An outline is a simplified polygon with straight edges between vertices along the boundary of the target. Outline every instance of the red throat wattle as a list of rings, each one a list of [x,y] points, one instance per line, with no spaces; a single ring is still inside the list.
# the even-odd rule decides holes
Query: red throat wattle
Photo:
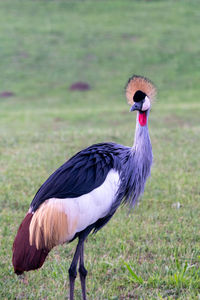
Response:
[[[147,122],[147,119],[146,112],[139,112],[139,122],[141,126],[145,126]]]

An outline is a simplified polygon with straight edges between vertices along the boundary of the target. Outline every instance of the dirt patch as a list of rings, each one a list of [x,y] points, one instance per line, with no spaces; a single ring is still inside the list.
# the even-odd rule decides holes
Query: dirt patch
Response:
[[[0,98],[7,98],[15,96],[15,94],[13,92],[9,91],[4,91],[0,93]]]
[[[136,41],[138,38],[137,36],[130,34],[128,34],[124,33],[123,35],[122,33],[122,38],[126,40]]]
[[[91,89],[90,85],[88,83],[84,82],[77,82],[73,83],[70,87],[70,90],[73,91],[86,91]]]
[[[54,118],[54,122],[61,122],[65,121],[65,120],[59,117],[55,117],[57,118]]]
[[[29,57],[28,53],[24,51],[23,51],[19,53],[18,56],[23,59],[25,59]]]

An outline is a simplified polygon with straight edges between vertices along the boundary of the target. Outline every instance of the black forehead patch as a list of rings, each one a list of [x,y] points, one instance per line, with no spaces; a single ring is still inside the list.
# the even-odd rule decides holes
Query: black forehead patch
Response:
[[[140,90],[136,91],[133,97],[133,101],[135,102],[139,102],[143,100],[146,96],[146,94]]]

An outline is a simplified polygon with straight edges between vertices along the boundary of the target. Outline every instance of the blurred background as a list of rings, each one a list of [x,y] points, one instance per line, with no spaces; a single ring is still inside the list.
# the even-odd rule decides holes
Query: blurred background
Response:
[[[11,262],[12,244],[17,229],[28,208],[34,194],[47,177],[68,158],[78,151],[94,143],[109,141],[131,146],[133,142],[136,115],[129,112],[124,93],[125,84],[133,74],[142,75],[151,79],[157,85],[158,95],[150,114],[149,127],[154,155],[154,162],[151,178],[148,182],[141,204],[135,209],[133,214],[128,214],[126,208],[121,208],[109,224],[96,235],[89,238],[86,247],[86,264],[88,271],[88,299],[200,299],[200,242],[199,227],[200,191],[199,187],[200,173],[199,165],[200,155],[200,104],[199,100],[200,56],[200,4],[199,0],[164,1],[82,0],[7,0],[0,2],[0,244],[0,299],[65,299],[68,292],[68,270],[75,244],[57,248],[51,252],[48,260],[40,271],[28,273],[21,282],[14,275]],[[77,281],[76,299],[81,299],[80,285]],[[124,262],[130,266],[136,276],[128,271]]]

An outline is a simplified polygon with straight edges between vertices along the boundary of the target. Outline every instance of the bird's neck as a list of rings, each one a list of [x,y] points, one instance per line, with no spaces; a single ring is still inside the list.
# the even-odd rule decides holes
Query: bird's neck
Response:
[[[151,167],[153,158],[152,153],[152,149],[149,135],[148,130],[148,111],[146,117],[146,119],[144,118],[139,119],[139,113],[137,113],[136,126],[134,144],[132,148],[130,160],[129,158],[128,163],[128,167],[126,164],[125,171],[126,174],[125,179],[128,181],[124,185],[126,188],[125,202],[128,202],[132,208],[136,204],[142,194],[144,190],[145,184],[147,179],[150,174]],[[141,125],[146,124],[143,126]]]
[[[132,148],[135,153],[140,156],[144,159],[146,157],[152,158],[152,150],[151,143],[148,130],[148,119],[149,111],[147,111],[146,114],[146,119],[147,117],[146,124],[143,126],[141,125],[139,121],[139,112],[137,112],[136,125],[135,135],[133,147]]]

